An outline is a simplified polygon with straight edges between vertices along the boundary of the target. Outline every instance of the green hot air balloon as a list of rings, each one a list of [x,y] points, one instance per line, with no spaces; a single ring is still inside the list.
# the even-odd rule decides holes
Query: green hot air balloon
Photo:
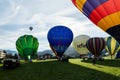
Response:
[[[36,37],[35,37],[31,35],[25,35],[21,36],[17,39],[16,44],[16,48],[21,56],[26,60],[31,60],[37,52],[39,44],[39,43]]]

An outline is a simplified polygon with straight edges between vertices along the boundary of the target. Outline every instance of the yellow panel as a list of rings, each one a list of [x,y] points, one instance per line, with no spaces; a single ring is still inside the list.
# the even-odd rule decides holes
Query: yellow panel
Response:
[[[96,25],[98,26],[103,30],[105,31],[107,26],[108,26],[110,25],[106,25],[108,24],[103,20]]]
[[[109,15],[103,18],[99,21],[97,25],[105,31],[112,27],[113,27],[120,24],[120,15],[119,17],[120,13],[120,12],[116,12],[114,13]]]
[[[76,5],[81,12],[84,4],[85,4],[86,0],[76,0]]]
[[[115,51],[116,44],[116,40],[113,38],[112,37],[111,44],[111,54],[113,55]]]

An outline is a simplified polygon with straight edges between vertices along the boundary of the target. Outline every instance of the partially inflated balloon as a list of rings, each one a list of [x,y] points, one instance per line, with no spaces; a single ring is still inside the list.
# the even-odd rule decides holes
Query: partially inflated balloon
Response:
[[[109,53],[111,56],[115,54],[119,49],[119,43],[112,37],[106,37],[105,41],[106,39],[106,49]]]
[[[103,38],[95,37],[94,38],[90,38],[86,43],[86,45],[88,49],[95,57],[96,58],[98,58],[99,57],[101,52],[105,47],[105,40]]]
[[[76,36],[73,41],[73,46],[76,51],[80,54],[87,54],[89,52],[87,48],[86,47],[86,42],[90,37],[86,35],[78,35],[80,36]]]
[[[26,60],[31,59],[32,59],[37,52],[37,51],[39,44],[37,38],[32,36],[33,35],[25,35],[21,36],[17,39],[16,43],[16,47],[20,55],[26,59]]]
[[[72,0],[73,4],[83,13],[95,24],[108,33],[115,38],[118,42],[119,44],[120,42],[120,3],[119,5],[120,1],[120,0]]]
[[[64,53],[71,43],[73,39],[73,33],[68,27],[62,26],[56,26],[52,28],[51,28],[48,33],[47,37],[51,48],[52,50],[56,55],[59,59],[61,58]]]

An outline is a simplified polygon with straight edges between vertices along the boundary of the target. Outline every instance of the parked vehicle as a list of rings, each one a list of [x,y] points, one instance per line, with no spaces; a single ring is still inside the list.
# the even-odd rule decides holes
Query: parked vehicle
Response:
[[[3,64],[3,69],[13,69],[19,66],[20,66],[20,61],[17,59],[4,59]]]

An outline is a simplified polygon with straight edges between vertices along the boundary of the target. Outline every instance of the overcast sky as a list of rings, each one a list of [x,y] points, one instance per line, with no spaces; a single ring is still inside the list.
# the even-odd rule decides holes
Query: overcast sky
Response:
[[[25,34],[31,34],[39,39],[39,50],[37,51],[42,51],[46,49],[50,49],[49,46],[49,44],[47,38],[47,33],[51,27],[58,25],[63,25],[69,27],[73,32],[75,38],[77,35],[84,34],[88,35],[91,37],[97,37],[95,36],[101,37],[105,37],[109,35],[103,31],[99,28],[97,27],[84,16],[72,3],[71,0],[0,0],[0,49],[5,49],[16,50],[15,43],[19,36],[21,36]],[[29,27],[32,26],[34,28],[32,32],[29,31]]]

